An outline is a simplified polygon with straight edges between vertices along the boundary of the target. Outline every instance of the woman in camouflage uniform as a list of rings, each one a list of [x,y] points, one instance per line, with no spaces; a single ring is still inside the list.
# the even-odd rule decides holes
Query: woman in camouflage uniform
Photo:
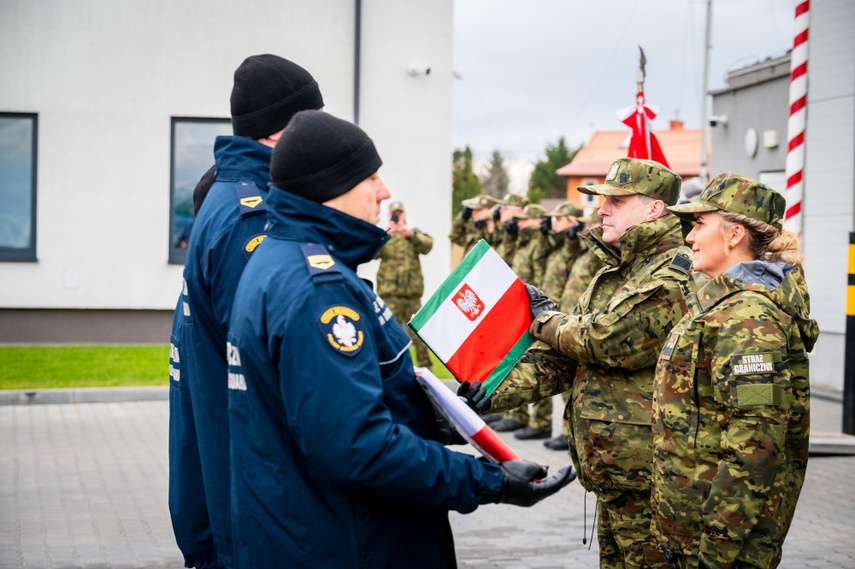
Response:
[[[654,386],[653,421],[654,445],[653,528],[672,567],[773,568],[780,562],[782,545],[790,525],[804,477],[808,456],[809,412],[808,356],[819,334],[816,322],[809,317],[809,299],[801,265],[798,236],[781,228],[785,198],[763,184],[736,174],[722,174],[711,182],[697,202],[668,208],[679,216],[697,223],[686,239],[693,246],[694,267],[711,278],[696,294],[686,299],[690,310],[673,330],[658,360]]]

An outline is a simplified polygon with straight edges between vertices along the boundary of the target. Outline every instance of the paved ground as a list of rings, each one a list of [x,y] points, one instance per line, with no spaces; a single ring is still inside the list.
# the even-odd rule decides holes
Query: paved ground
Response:
[[[0,405],[0,567],[57,568],[181,568],[181,558],[174,544],[167,506],[167,442],[168,406],[164,400],[95,403]],[[451,514],[461,568],[597,568],[597,550],[582,544],[583,535],[590,535],[594,508],[593,496],[587,497],[587,520],[583,515],[586,495],[575,482],[559,494],[531,509],[500,505],[484,506],[471,515]],[[855,568],[855,456],[813,456],[781,566],[787,568]],[[813,433],[840,431],[841,405],[838,399],[813,398]],[[570,460],[567,453],[546,450],[539,441],[521,442],[508,435],[506,439],[521,456],[551,464],[554,469]]]

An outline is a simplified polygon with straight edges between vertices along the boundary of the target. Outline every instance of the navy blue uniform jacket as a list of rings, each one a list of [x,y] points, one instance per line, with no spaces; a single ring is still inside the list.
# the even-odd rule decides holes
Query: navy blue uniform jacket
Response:
[[[386,240],[385,232],[372,224],[272,187],[267,202],[268,236],[247,264],[236,293],[229,333],[229,416],[231,432],[233,538],[236,567],[318,568],[448,567],[454,565],[453,544],[447,518],[448,510],[471,512],[480,504],[498,501],[503,477],[497,466],[448,450],[436,440],[435,412],[416,382],[408,348],[410,340],[380,298],[354,272],[357,265],[370,260]]]
[[[266,195],[272,148],[243,137],[221,136],[215,142],[214,152],[217,168],[217,181],[211,188],[194,223],[185,262],[183,290],[177,304],[172,335],[169,450],[170,458],[169,503],[175,537],[189,567],[231,567],[231,531],[229,497],[229,447],[226,343],[228,323],[237,283],[248,259],[264,236],[264,199]]]

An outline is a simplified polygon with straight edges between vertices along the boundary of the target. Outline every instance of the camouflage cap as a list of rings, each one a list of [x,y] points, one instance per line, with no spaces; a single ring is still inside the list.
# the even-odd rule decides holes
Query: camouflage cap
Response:
[[[680,195],[681,177],[658,162],[631,158],[621,158],[613,163],[605,179],[605,183],[600,185],[584,186],[576,187],[580,192],[591,195],[627,195],[638,194],[645,195],[664,202],[669,205],[676,204]]]
[[[507,193],[501,201],[503,205],[517,206],[523,208],[529,203],[527,198],[528,197],[513,193]]]
[[[545,217],[549,215],[545,207],[539,204],[528,204],[523,208],[522,212],[515,214],[513,218],[520,219],[532,219]]]
[[[476,210],[490,208],[496,205],[499,205],[503,202],[487,194],[481,194],[475,197],[467,199],[462,201],[461,204],[465,207]]]
[[[564,202],[546,215],[554,217],[559,216],[564,216],[580,218],[583,214],[583,211],[581,207],[571,202]]]
[[[395,201],[390,204],[388,212],[389,211],[390,213],[395,212],[403,212],[406,210],[405,209],[402,202],[398,201]]]
[[[780,193],[757,181],[738,174],[724,173],[713,179],[699,197],[697,201],[667,208],[682,218],[694,221],[696,213],[720,210],[743,215],[750,218],[764,222],[782,230],[781,221],[785,211],[785,199]]]

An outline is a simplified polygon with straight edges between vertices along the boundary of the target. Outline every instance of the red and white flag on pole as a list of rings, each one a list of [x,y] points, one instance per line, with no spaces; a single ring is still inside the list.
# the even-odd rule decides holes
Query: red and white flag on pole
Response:
[[[482,239],[462,261],[410,321],[409,325],[446,366],[459,381],[481,381],[490,394],[534,341],[528,330],[532,320],[529,311],[529,300],[524,284],[493,249]]]
[[[518,455],[470,408],[447,386],[426,368],[415,368],[416,377],[422,387],[440,412],[471,445],[493,462],[499,463],[509,460],[519,459]]]
[[[632,129],[632,133],[627,156],[632,158],[652,160],[670,168],[652,128],[651,122],[657,115],[650,107],[646,106],[643,91],[638,91],[636,105],[628,107],[618,113],[623,123]]]

